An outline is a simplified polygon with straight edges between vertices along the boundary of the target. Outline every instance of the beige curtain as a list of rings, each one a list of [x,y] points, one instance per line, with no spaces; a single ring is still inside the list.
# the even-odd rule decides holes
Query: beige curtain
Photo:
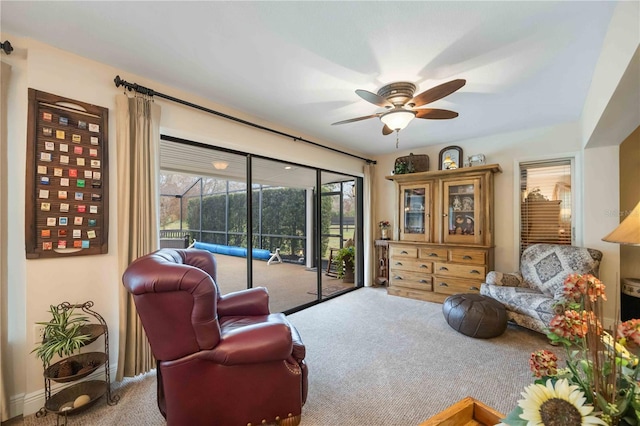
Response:
[[[365,286],[373,286],[376,275],[376,268],[377,262],[375,258],[374,240],[376,236],[375,219],[372,214],[365,214],[363,218],[364,242],[364,258],[365,264],[364,275],[364,282]],[[363,187],[363,212],[374,212],[373,197],[373,189],[375,164],[367,164],[364,166]]]
[[[6,321],[7,309],[7,245],[6,239],[7,225],[7,208],[6,195],[7,189],[6,185],[7,179],[7,161],[6,157],[7,153],[7,92],[9,79],[11,71],[11,66],[3,62],[1,63],[0,78],[1,82],[0,91],[0,199],[0,421],[6,421],[9,417],[9,399],[5,388],[6,378],[4,374],[4,360],[2,355],[8,348],[6,340],[7,334],[7,325]]]
[[[150,99],[141,95],[130,98],[124,94],[116,97],[116,128],[118,187],[118,256],[119,278],[134,259],[159,249],[159,135],[160,107]],[[134,305],[133,299],[119,281],[120,295],[120,307],[119,348],[116,380],[141,374],[155,368],[155,363],[145,334]]]

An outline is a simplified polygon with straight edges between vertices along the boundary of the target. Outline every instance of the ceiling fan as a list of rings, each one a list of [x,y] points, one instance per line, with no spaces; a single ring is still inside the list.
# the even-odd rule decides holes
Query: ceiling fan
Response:
[[[445,97],[458,90],[466,84],[466,79],[456,79],[434,87],[414,96],[416,85],[409,82],[397,82],[388,84],[379,89],[377,94],[359,88],[356,93],[365,100],[375,105],[386,108],[386,111],[332,123],[332,125],[339,125],[377,117],[384,123],[382,134],[387,135],[405,128],[413,118],[430,119],[451,119],[457,117],[458,113],[450,110],[427,108],[417,108]]]

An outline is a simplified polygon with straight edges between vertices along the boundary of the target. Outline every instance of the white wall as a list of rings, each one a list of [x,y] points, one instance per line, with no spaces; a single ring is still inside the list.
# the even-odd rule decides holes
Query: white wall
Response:
[[[117,265],[118,249],[116,239],[118,205],[115,134],[115,99],[124,89],[114,87],[113,80],[118,73],[122,78],[221,112],[304,137],[300,132],[272,125],[194,96],[109,66],[91,61],[38,42],[0,33],[1,40],[9,39],[15,48],[13,54],[2,58],[14,67],[9,89],[7,166],[8,231],[7,235],[8,261],[8,352],[1,357],[6,364],[5,388],[12,399],[10,415],[31,414],[44,404],[41,362],[30,352],[33,347],[32,329],[35,322],[47,320],[49,305],[67,301],[72,303],[92,300],[96,311],[103,315],[110,328],[110,358],[115,364],[118,351],[118,293],[121,283]],[[27,102],[28,87],[105,107],[109,109],[110,220],[109,254],[50,259],[25,259],[24,227]],[[155,99],[162,109],[161,128],[163,133],[202,142],[355,175],[363,176],[363,161],[297,142],[161,99]],[[330,145],[320,140],[315,140],[320,144]]]

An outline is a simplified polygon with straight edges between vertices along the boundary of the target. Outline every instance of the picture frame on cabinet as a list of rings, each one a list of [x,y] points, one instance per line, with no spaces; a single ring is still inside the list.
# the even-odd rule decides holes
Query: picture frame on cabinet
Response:
[[[461,147],[457,146],[448,146],[441,150],[439,154],[439,160],[438,164],[439,170],[445,170],[461,168],[463,166],[462,162],[463,156],[463,152]]]

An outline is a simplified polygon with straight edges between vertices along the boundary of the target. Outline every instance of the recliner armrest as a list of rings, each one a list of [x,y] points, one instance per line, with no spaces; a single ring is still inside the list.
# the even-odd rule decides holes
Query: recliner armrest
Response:
[[[290,328],[284,323],[262,323],[239,328],[229,333],[221,339],[220,343],[212,350],[199,352],[199,357],[224,365],[233,365],[268,362],[288,359],[292,354],[292,337]]]
[[[266,288],[262,287],[253,288],[229,293],[220,297],[217,304],[217,312],[219,316],[244,316],[267,315],[270,313],[269,308],[269,296]]]
[[[518,272],[510,273],[504,273],[496,271],[490,271],[486,276],[485,283],[491,285],[503,286],[514,287],[527,287],[524,282],[522,275]]]

